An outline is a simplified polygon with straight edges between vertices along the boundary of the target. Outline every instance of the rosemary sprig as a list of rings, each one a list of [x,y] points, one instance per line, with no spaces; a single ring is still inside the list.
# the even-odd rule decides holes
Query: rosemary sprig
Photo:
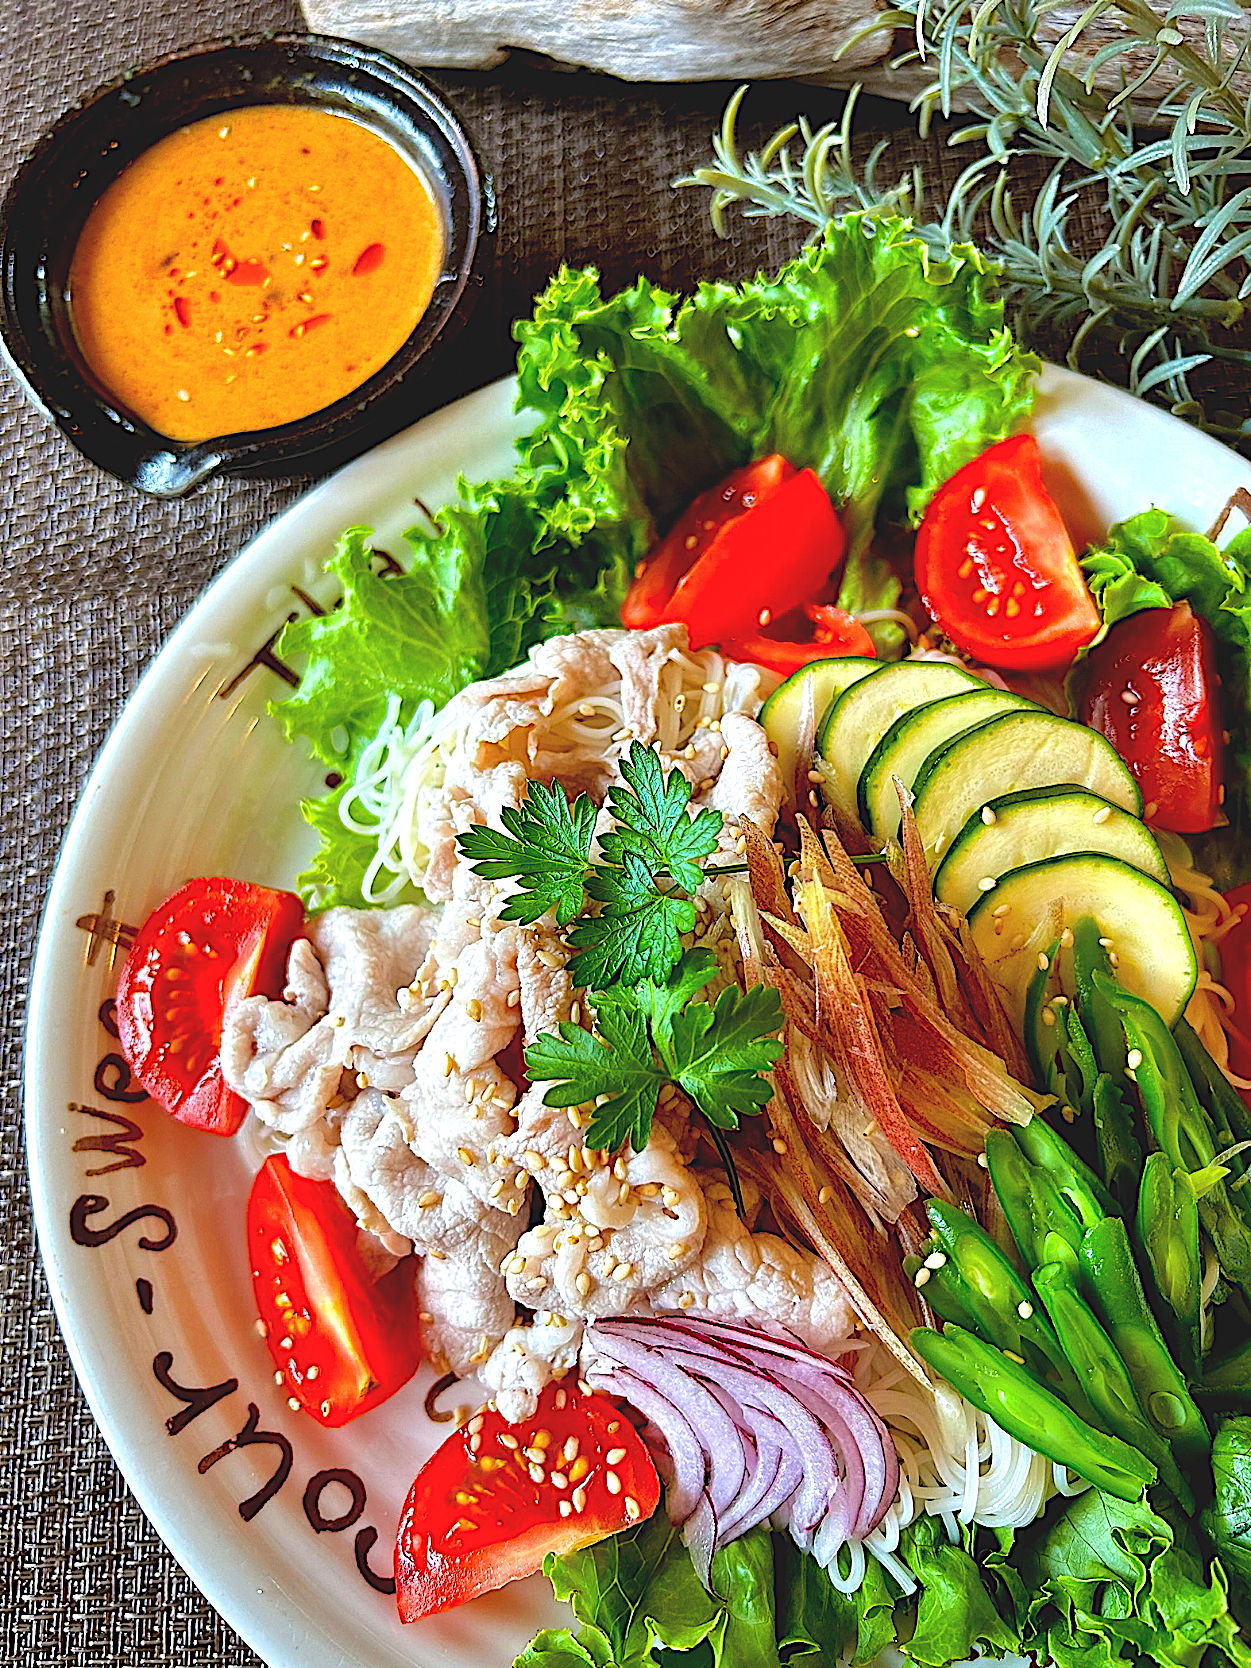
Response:
[[[1020,338],[1061,340],[1075,368],[1089,344],[1111,341],[1124,358],[1130,390],[1156,399],[1229,441],[1251,444],[1251,416],[1217,410],[1196,391],[1191,376],[1211,360],[1251,369],[1251,350],[1236,333],[1251,308],[1251,108],[1235,91],[1234,78],[1251,64],[1251,13],[1237,0],[1179,0],[1163,16],[1143,0],[1094,0],[1054,43],[1045,36],[1062,0],[903,0],[871,28],[909,31],[915,43],[891,61],[896,71],[925,70],[932,77],[912,103],[921,133],[960,106],[972,116],[948,140],[975,152],[943,203],[930,208],[919,168],[888,178],[889,139],[877,144],[862,165],[851,154],[857,89],[851,90],[841,120],[815,130],[802,118],[780,130],[762,150],[742,153],[735,135],[744,88],[730,99],[711,163],[677,184],[710,187],[713,223],[723,232],[726,210],[735,203],[750,215],[790,214],[818,228],[845,209],[910,217],[937,252],[963,240],[978,241],[1001,266],[1000,286]],[[1092,53],[1082,43],[1092,22],[1113,13],[1122,27],[1115,40]],[[1093,253],[1083,250],[1080,220],[1100,226],[1105,240]],[[1117,92],[1100,90],[1110,71],[1119,72]],[[1041,190],[1035,189],[1039,162],[1050,164]]]

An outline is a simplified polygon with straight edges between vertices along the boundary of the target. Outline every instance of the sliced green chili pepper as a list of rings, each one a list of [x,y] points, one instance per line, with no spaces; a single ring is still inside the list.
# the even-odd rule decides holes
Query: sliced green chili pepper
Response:
[[[1082,1249],[1083,1270],[1093,1305],[1131,1374],[1143,1409],[1152,1427],[1169,1444],[1182,1470],[1193,1476],[1193,1468],[1206,1465],[1211,1446],[1211,1435],[1178,1367],[1170,1355],[1145,1298],[1124,1222],[1111,1216],[1086,1232]]]
[[[962,1395],[1020,1441],[1059,1464],[1063,1464],[1099,1488],[1125,1501],[1137,1501],[1158,1475],[1155,1466],[1136,1449],[1088,1424],[1019,1364],[963,1328],[949,1325],[941,1335],[928,1329],[916,1328],[910,1335],[913,1350]]]
[[[1054,997],[1061,992],[1059,952],[1060,941],[1057,937],[1046,950],[1046,965],[1034,973],[1027,988],[1023,1016],[1022,1032],[1028,1056],[1038,1082],[1062,1098],[1064,1069],[1059,1052],[1061,1038],[1052,1004]]]
[[[1127,1367],[1111,1339],[1077,1289],[1071,1271],[1054,1262],[1036,1270],[1033,1282],[1046,1307],[1060,1343],[1086,1393],[1096,1421],[1108,1434],[1121,1436],[1156,1465],[1162,1481],[1169,1487],[1189,1514],[1195,1510],[1194,1496],[1178,1468],[1166,1441],[1159,1435],[1146,1418]]]
[[[1173,1029],[1173,1036],[1198,1098],[1208,1113],[1214,1127],[1214,1138],[1219,1151],[1251,1138],[1251,1112],[1184,1017]],[[1245,1169],[1245,1165],[1239,1162],[1238,1169]]]
[[[927,1301],[943,1318],[972,1330],[986,1341],[1020,1356],[1041,1379],[1054,1376],[1068,1389],[1079,1393],[1056,1335],[1036,1307],[1032,1291],[995,1241],[966,1213],[939,1200],[930,1200],[926,1208],[934,1231],[923,1260],[909,1259],[905,1265],[915,1282],[919,1282]]]
[[[1096,971],[1093,984],[1119,1016],[1128,1049],[1127,1062],[1151,1136],[1176,1168],[1190,1174],[1210,1170],[1217,1155],[1213,1125],[1199,1100],[1170,1031],[1154,1008]],[[1251,1201],[1242,1190],[1232,1193],[1223,1180],[1205,1177],[1198,1208],[1225,1275],[1251,1296]]]
[[[1063,1029],[1064,1037],[1063,1049],[1071,1065],[1067,1077],[1076,1090],[1077,1098],[1069,1102],[1075,1109],[1089,1114],[1093,1106],[1093,1094],[1098,1071],[1095,1055],[1076,1006],[1067,1002],[1058,1007],[1059,1022],[1056,1029]]]
[[[992,1184],[1025,1265],[1030,1268],[1055,1260],[1077,1267],[1084,1225],[1062,1194],[1054,1178],[1024,1155],[1016,1134],[1006,1129],[994,1129],[988,1134],[985,1151]]]
[[[1093,1225],[1115,1210],[1115,1206],[1105,1186],[1068,1144],[1041,1116],[1035,1116],[1027,1124],[1016,1127],[1014,1134],[1025,1156],[1036,1166],[1050,1176],[1084,1229]]]
[[[1117,1016],[1097,987],[1096,972],[1109,979],[1114,977],[1106,947],[1100,943],[1100,928],[1093,917],[1085,916],[1075,924],[1072,957],[1073,998],[1100,1069],[1118,1079],[1123,1074],[1127,1050]]]
[[[1109,1192],[1124,1213],[1134,1209],[1143,1161],[1143,1149],[1135,1131],[1132,1114],[1110,1073],[1101,1072],[1096,1081],[1093,1099],[1094,1126],[1103,1178]]]
[[[1197,1378],[1200,1368],[1201,1278],[1198,1206],[1194,1189],[1184,1173],[1175,1170],[1166,1155],[1159,1151],[1148,1158],[1143,1171],[1137,1208],[1136,1233],[1158,1302],[1155,1310],[1184,1374]]]

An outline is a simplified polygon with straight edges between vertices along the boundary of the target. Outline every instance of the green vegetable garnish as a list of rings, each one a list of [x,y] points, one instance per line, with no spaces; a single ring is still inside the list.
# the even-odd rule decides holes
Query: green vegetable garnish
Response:
[[[525,1051],[527,1069],[534,1082],[551,1082],[544,1104],[565,1107],[583,1105],[605,1095],[584,1135],[586,1146],[611,1150],[628,1140],[637,1152],[647,1145],[659,1092],[666,1082],[679,1084],[713,1127],[736,1129],[739,1115],[758,1113],[771,1097],[771,1087],[762,1076],[783,1053],[776,1035],[782,1024],[781,1002],[775,990],[758,985],[744,994],[733,988],[723,990],[714,1004],[690,1000],[713,976],[717,963],[710,951],[689,951],[664,987],[644,979],[636,987],[617,986],[596,994],[598,1036],[566,1021],[559,1026],[559,1036],[541,1035]]]
[[[551,908],[562,927],[582,913],[587,894],[602,906],[567,935],[578,952],[569,967],[576,985],[601,992],[617,982],[664,981],[681,954],[681,935],[694,929],[697,913],[689,896],[704,878],[701,860],[714,853],[723,817],[705,808],[688,817],[691,785],[676,768],[666,778],[655,750],[635,741],[620,767],[624,784],[611,787],[606,802],[618,825],[601,840],[601,860],[588,860],[598,810],[587,795],[579,795],[570,808],[560,787],[530,783],[523,807],[502,812],[506,833],[476,826],[458,836],[459,849],[477,873],[489,879],[518,878],[522,891],[501,911],[504,918],[532,923]]]
[[[589,796],[581,795],[570,805],[562,789],[536,780],[528,785],[526,800],[520,808],[506,807],[500,812],[505,833],[482,826],[473,827],[457,837],[461,853],[470,862],[475,872],[487,879],[518,878],[522,887],[501,912],[501,918],[531,924],[551,909],[559,925],[565,925],[583,910],[589,853],[597,812]]]

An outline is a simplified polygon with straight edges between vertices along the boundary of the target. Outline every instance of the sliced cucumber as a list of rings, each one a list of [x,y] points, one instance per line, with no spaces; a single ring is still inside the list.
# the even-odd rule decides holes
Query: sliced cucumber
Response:
[[[1139,819],[1085,788],[1048,786],[1000,796],[972,814],[943,856],[933,882],[939,900],[966,914],[1000,876],[1022,866],[1072,852],[1104,853],[1121,859],[1168,887],[1170,875],[1155,839]]]
[[[1072,853],[1011,870],[976,904],[968,917],[972,940],[1005,997],[1007,1008],[1019,1029],[1023,1028],[1028,990],[1053,939],[1087,915],[1096,920],[1121,984],[1153,1005],[1171,1027],[1181,1015],[1195,987],[1198,972],[1195,951],[1183,911],[1168,888],[1122,860],[1105,854]]]
[[[806,694],[810,689],[818,728],[827,711],[844,691],[867,676],[880,670],[883,663],[866,657],[840,657],[814,661],[796,671],[769,696],[760,711],[760,721],[776,751],[786,797],[790,799],[798,760],[797,741]]]
[[[927,759],[914,784],[916,821],[923,845],[934,866],[970,818],[993,798],[1031,788],[1068,785],[1082,786],[1138,816],[1143,806],[1135,778],[1108,741],[1098,732],[1038,708],[1004,714],[950,740]]]
[[[840,809],[855,815],[857,786],[863,767],[879,741],[898,718],[922,705],[969,689],[986,687],[984,682],[950,661],[917,659],[884,667],[871,678],[860,681],[840,695],[825,718],[818,737],[818,751],[828,767],[829,782],[826,791]]]
[[[991,718],[1011,710],[1035,705],[1021,697],[986,685],[926,703],[896,719],[873,750],[859,778],[857,794],[860,820],[879,839],[898,836],[901,814],[894,780],[897,776],[910,790],[927,758],[943,743]]]

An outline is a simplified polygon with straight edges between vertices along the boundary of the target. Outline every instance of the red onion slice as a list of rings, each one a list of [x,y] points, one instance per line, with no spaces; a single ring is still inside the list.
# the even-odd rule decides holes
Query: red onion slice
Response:
[[[719,1513],[728,1507],[744,1484],[747,1467],[742,1442],[735,1423],[707,1388],[677,1367],[670,1355],[646,1348],[615,1330],[605,1336],[605,1330],[593,1326],[593,1343],[599,1354],[629,1368],[685,1414],[709,1459],[706,1489],[714,1509]]]
[[[824,1406],[840,1423],[834,1433],[846,1461],[862,1464],[865,1474],[858,1484],[864,1504],[855,1519],[854,1532],[862,1538],[880,1522],[897,1493],[899,1479],[898,1456],[885,1425],[857,1389],[849,1374],[839,1365],[806,1349],[765,1334],[754,1335],[745,1327],[729,1325],[723,1329],[732,1337],[731,1347],[744,1357],[764,1355],[775,1359],[774,1373],[784,1382],[799,1383],[811,1389],[820,1405],[809,1398],[802,1398],[817,1415]],[[709,1347],[720,1326],[698,1317],[683,1317],[674,1323],[678,1329]],[[849,1487],[854,1492],[858,1485],[849,1474]]]
[[[701,1500],[695,1511],[683,1527],[683,1538],[689,1550],[695,1570],[706,1589],[712,1590],[712,1560],[717,1547],[717,1516],[706,1495]]]
[[[863,1538],[883,1518],[898,1490],[899,1462],[890,1434],[840,1365],[813,1352],[784,1327],[757,1332],[745,1324],[683,1314],[672,1316],[620,1316],[592,1322],[586,1338],[598,1357],[585,1376],[635,1405],[650,1423],[649,1435],[668,1480],[667,1507],[671,1520],[680,1525],[702,1581],[709,1586],[714,1551],[768,1519],[787,1523],[798,1545],[817,1552],[826,1566],[847,1540]]]
[[[663,1440],[670,1476],[667,1487],[666,1502],[671,1522],[680,1525],[690,1517],[704,1497],[708,1457],[693,1428],[681,1410],[670,1400],[649,1386],[632,1371],[614,1366],[607,1371],[597,1368],[588,1372],[587,1381],[594,1388],[602,1388],[626,1401],[644,1415]]]

